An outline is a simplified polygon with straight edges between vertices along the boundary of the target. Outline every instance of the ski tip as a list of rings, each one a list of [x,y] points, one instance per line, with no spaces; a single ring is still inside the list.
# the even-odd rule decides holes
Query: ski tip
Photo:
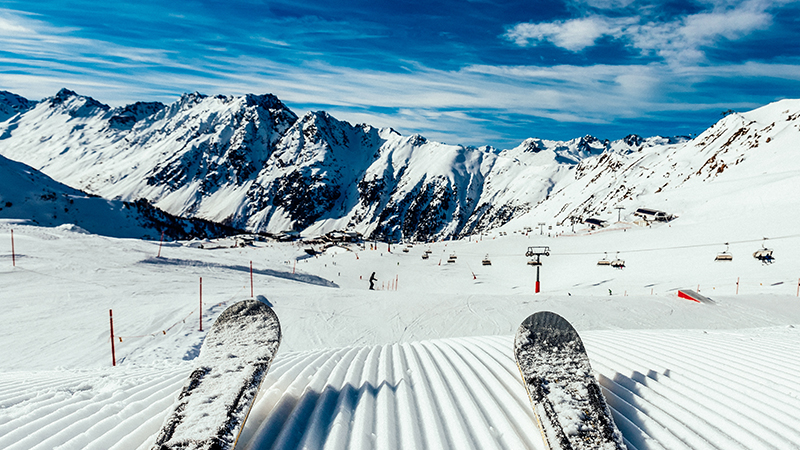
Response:
[[[262,301],[263,296],[257,300],[253,299],[248,299],[237,302],[225,309],[214,322],[214,327],[226,326],[224,324],[240,321],[245,318],[249,318],[258,321],[266,321],[274,324],[277,328],[277,337],[280,341],[281,332],[280,331],[280,323],[276,313],[268,304]]]
[[[548,342],[552,345],[563,344],[569,342],[579,344],[580,351],[583,351],[583,346],[580,338],[577,332],[571,324],[563,317],[553,312],[547,311],[541,311],[528,316],[521,324],[517,332],[515,339],[515,347],[529,343]]]
[[[532,329],[530,328],[539,329],[562,329],[566,330],[570,329],[574,329],[570,323],[564,318],[558,314],[550,311],[539,311],[527,317],[520,326],[520,328]]]

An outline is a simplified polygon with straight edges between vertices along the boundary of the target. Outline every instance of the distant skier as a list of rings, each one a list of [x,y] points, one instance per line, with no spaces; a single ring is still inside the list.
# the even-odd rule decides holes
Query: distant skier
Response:
[[[374,284],[376,280],[377,280],[375,276],[375,272],[373,272],[370,277],[369,281],[370,285],[369,290],[374,290]]]

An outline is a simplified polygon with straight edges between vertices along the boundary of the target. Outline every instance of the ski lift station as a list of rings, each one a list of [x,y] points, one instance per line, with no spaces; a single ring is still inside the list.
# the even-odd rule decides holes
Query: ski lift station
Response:
[[[674,216],[662,211],[646,208],[638,208],[633,214],[646,220],[651,222],[656,221],[663,222],[667,222],[673,219]]]
[[[589,218],[582,221],[586,224],[589,225],[594,229],[595,227],[600,228],[607,226],[608,222],[604,220],[597,218]]]

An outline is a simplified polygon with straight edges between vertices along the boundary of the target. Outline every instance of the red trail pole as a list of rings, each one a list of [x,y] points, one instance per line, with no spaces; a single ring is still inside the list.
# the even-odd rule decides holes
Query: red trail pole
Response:
[[[109,309],[110,329],[111,344],[112,360],[112,366],[116,366],[115,351],[114,337],[113,322],[113,318],[112,309]]]
[[[736,289],[736,293],[738,296],[739,286],[739,282],[740,278],[738,277],[737,276]]]
[[[251,298],[254,297],[253,292],[253,272],[252,261],[250,261],[250,276],[251,294]]]
[[[159,248],[157,257],[161,258],[160,257],[161,255],[161,251],[163,243],[164,236],[164,232],[162,230],[161,235],[161,236]]]
[[[11,237],[12,257],[12,267],[15,267],[15,252],[14,241],[13,228],[11,231]]]
[[[203,332],[202,321],[203,312],[202,299],[202,277],[200,277],[199,286],[199,298],[200,302],[199,317],[199,331]]]

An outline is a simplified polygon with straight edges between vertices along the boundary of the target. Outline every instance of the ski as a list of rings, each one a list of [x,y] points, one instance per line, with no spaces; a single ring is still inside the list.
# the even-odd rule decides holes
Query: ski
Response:
[[[514,349],[516,361],[535,414],[546,447],[550,450],[624,450],[625,446],[596,380],[582,342],[577,332],[563,317],[551,312],[538,312],[528,317],[520,326],[515,337]]]
[[[157,437],[153,450],[230,450],[234,447],[263,380],[279,347],[281,336],[281,329],[277,316],[269,306],[257,300],[244,300],[229,307],[217,318],[204,341],[194,369],[178,397],[176,405],[165,421]]]

